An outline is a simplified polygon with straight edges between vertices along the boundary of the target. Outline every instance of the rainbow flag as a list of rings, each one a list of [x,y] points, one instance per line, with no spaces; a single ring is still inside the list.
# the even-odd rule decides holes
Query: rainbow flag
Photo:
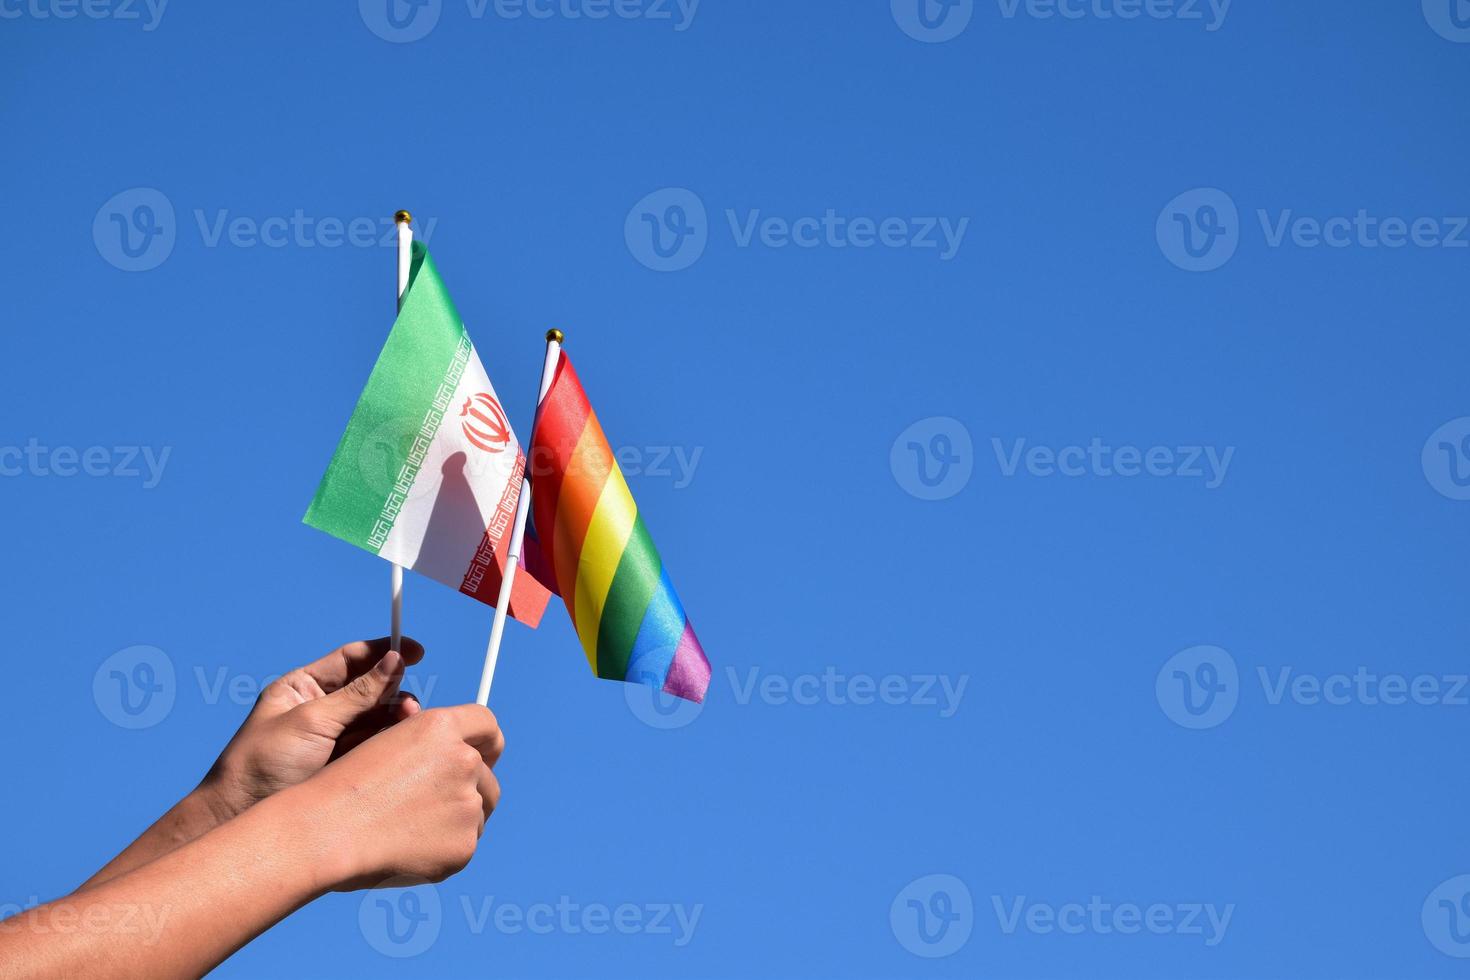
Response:
[[[565,351],[561,351],[552,382],[540,406],[531,448],[532,506],[543,568],[539,577],[562,596],[590,664],[599,678],[650,684],[680,698],[702,703],[709,685],[711,669],[601,427]]]

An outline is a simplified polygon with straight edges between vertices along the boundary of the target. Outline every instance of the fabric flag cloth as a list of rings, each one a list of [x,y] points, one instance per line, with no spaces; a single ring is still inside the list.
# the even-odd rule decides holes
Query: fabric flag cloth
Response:
[[[305,523],[492,605],[497,601],[526,458],[460,317],[423,243],[414,241],[409,282],[396,321],[304,519]],[[532,627],[537,626],[549,601],[550,591],[531,575],[514,578],[508,615]]]
[[[550,387],[540,405],[532,443],[532,506],[536,534],[534,545],[542,553],[527,564],[530,569],[542,565],[544,580],[562,596],[591,667],[600,678],[650,684],[680,698],[702,703],[709,684],[712,669],[682,606],[606,438],[565,351],[561,352]]]

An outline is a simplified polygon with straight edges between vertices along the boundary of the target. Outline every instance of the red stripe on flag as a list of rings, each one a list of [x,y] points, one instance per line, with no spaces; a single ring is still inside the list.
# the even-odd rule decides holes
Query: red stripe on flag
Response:
[[[553,545],[557,538],[557,516],[564,480],[591,413],[590,405],[566,354],[561,351],[551,386],[540,407],[532,442],[531,461],[532,497],[536,531],[545,557],[550,560],[558,582],[575,576],[575,562],[569,570],[558,566]]]

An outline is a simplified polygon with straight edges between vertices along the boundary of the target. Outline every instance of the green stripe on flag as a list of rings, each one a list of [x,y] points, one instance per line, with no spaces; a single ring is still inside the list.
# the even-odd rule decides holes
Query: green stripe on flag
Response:
[[[597,641],[597,673],[600,678],[622,680],[626,678],[628,662],[648,605],[659,586],[661,571],[661,558],[639,514],[617,566],[602,612]]]
[[[365,549],[379,552],[408,492],[470,353],[470,344],[461,319],[423,244],[415,241],[409,283],[398,316],[304,519],[305,523]]]

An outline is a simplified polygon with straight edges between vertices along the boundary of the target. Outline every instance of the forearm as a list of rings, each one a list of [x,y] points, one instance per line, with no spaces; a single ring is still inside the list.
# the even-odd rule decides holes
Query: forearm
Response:
[[[278,921],[336,884],[322,857],[332,853],[331,841],[315,828],[328,825],[314,811],[309,794],[299,800],[290,791],[268,801],[203,836],[128,873],[0,922],[0,977],[164,978],[201,976]]]
[[[229,803],[210,781],[206,780],[161,817],[125,849],[84,883],[79,890],[89,889],[134,870],[199,838],[236,815],[239,810]]]

